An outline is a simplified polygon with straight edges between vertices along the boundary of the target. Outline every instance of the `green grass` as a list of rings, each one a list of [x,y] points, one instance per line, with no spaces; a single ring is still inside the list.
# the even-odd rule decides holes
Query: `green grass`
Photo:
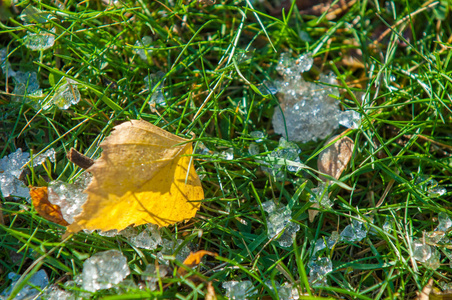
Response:
[[[410,299],[433,277],[435,284],[451,282],[450,244],[436,246],[441,254],[441,266],[433,271],[411,258],[413,240],[435,229],[440,211],[451,215],[451,177],[452,37],[451,1],[395,1],[358,1],[339,15],[303,15],[293,6],[281,15],[270,15],[268,7],[259,3],[221,1],[211,6],[185,1],[125,1],[117,7],[103,5],[101,1],[67,2],[65,7],[55,5],[54,1],[21,1],[0,26],[2,47],[6,47],[12,70],[35,71],[44,94],[40,100],[50,100],[63,76],[75,80],[81,93],[81,102],[67,109],[38,110],[25,101],[12,102],[13,80],[0,76],[0,158],[21,148],[35,154],[51,147],[57,151],[57,162],[35,167],[24,179],[27,184],[40,185],[55,179],[72,182],[82,170],[67,160],[65,153],[72,147],[95,158],[100,154],[99,144],[115,125],[130,119],[143,119],[174,133],[190,137],[190,131],[211,150],[220,152],[232,147],[234,160],[197,155],[195,165],[200,171],[206,198],[197,216],[187,223],[169,227],[161,234],[168,239],[183,239],[197,248],[217,252],[218,259],[208,258],[197,271],[211,281],[219,298],[225,293],[221,283],[230,280],[250,280],[257,289],[256,297],[275,296],[264,284],[268,280],[279,283],[290,282],[314,296],[341,297],[348,299]],[[355,142],[354,157],[340,179],[351,191],[336,184],[330,188],[333,209],[321,210],[313,223],[308,222],[309,190],[318,184],[313,171],[285,172],[285,182],[275,181],[260,169],[259,158],[248,155],[251,131],[259,130],[266,134],[260,159],[277,147],[279,138],[273,131],[271,118],[278,101],[276,97],[263,97],[256,89],[264,80],[277,78],[275,67],[280,54],[288,51],[298,54],[312,52],[315,58],[314,67],[304,75],[308,81],[315,81],[320,73],[335,72],[341,87],[340,106],[363,113],[362,127],[345,133]],[[46,270],[52,283],[62,284],[81,273],[84,260],[97,252],[118,248],[127,258],[131,271],[129,278],[138,283],[147,264],[154,263],[156,252],[132,247],[123,237],[106,238],[97,234],[80,233],[67,240],[60,240],[65,228],[41,218],[29,203],[2,197],[2,209],[5,222],[0,231],[0,291],[10,286],[7,273],[32,274],[41,268]],[[354,243],[341,242],[318,254],[333,261],[333,271],[327,275],[328,286],[308,288],[310,246],[319,238],[328,238],[333,231],[341,231],[356,218],[364,219],[370,232],[364,240]],[[156,290],[131,288],[99,290],[94,299],[196,299],[205,297],[206,283],[198,285],[172,272]],[[275,241],[269,241],[266,232],[266,215],[260,204],[271,199],[291,206],[294,221],[300,225],[293,247],[283,248]],[[155,111],[147,104],[152,94],[144,90],[144,76],[163,71],[166,106],[157,106]],[[22,44],[27,32],[48,32],[55,29],[55,46],[44,51],[31,51]],[[301,145],[301,161],[314,170],[324,140]],[[441,197],[431,197],[414,182],[420,175],[432,178],[449,191]],[[29,3],[47,13],[45,22],[26,24],[17,16]],[[135,42],[147,35],[153,37],[146,62],[136,54]],[[303,41],[298,35],[302,31],[310,35],[310,41]],[[393,231],[383,231],[385,221],[390,221]],[[360,65],[349,64],[350,58],[355,58]],[[173,261],[174,270],[181,263]]]

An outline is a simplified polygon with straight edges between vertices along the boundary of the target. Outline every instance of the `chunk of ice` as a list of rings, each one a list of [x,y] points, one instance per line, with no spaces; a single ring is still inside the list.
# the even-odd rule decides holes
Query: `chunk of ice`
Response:
[[[234,152],[232,148],[229,148],[229,149],[222,151],[221,154],[222,158],[226,160],[233,160],[234,158]]]
[[[50,48],[54,45],[55,39],[55,29],[53,29],[49,32],[31,33],[31,32],[27,34],[24,38],[24,45],[29,49],[33,51],[43,51]]]
[[[29,158],[29,153],[23,152],[21,148],[17,148],[16,152],[12,153],[7,156],[3,157],[0,161],[0,187],[3,197],[15,196],[19,197],[28,198],[30,197],[29,190],[21,180],[19,179],[23,171],[22,167],[28,162]]]
[[[284,176],[283,172],[280,171],[283,165],[279,164],[276,159],[282,159],[287,162],[287,161],[291,161],[301,163],[299,156],[301,152],[300,148],[296,144],[292,142],[287,141],[284,137],[280,137],[279,146],[268,155],[265,163],[269,167],[265,166],[261,167],[263,171],[268,173],[274,176],[278,180],[283,180]],[[291,172],[297,172],[302,169],[300,167],[287,164],[287,170]]]
[[[270,94],[274,95],[277,94],[278,90],[276,86],[271,82],[266,80],[264,80],[261,86],[258,87],[258,89],[261,93],[261,94],[265,96]]]
[[[324,257],[320,258],[315,258],[311,260],[308,264],[309,270],[310,268],[309,278],[309,282],[314,286],[326,286],[327,284],[327,279],[326,275],[331,272],[332,272],[333,269],[331,260],[327,257]]]
[[[142,60],[147,61],[147,56],[152,54],[152,50],[145,49],[148,48],[149,48],[153,41],[151,37],[149,36],[145,36],[140,40],[136,41],[136,42],[134,46],[135,47],[134,51],[140,56]]]
[[[18,300],[41,299],[38,295],[40,294],[40,290],[44,289],[49,283],[48,276],[44,270],[40,270],[33,274],[27,283],[16,295],[13,299]],[[8,274],[8,278],[13,281],[8,288],[3,291],[0,295],[0,299],[9,299],[9,297],[20,277],[21,276],[17,274],[12,272]],[[32,286],[38,287],[36,288]]]
[[[166,104],[163,92],[164,83],[166,79],[164,77],[165,75],[166,74],[160,71],[156,73],[148,75],[144,79],[146,89],[153,93],[150,98],[149,103],[151,106],[156,104],[161,105],[166,105]]]
[[[82,280],[82,288],[88,291],[93,292],[102,289],[108,289],[124,280],[124,278],[130,274],[130,271],[128,266],[126,256],[125,258],[119,250],[109,250],[104,252],[98,252],[85,261],[83,265]]]
[[[392,229],[392,224],[389,218],[387,217],[386,216],[385,223],[383,225],[383,227],[382,227],[384,231],[389,233],[393,228]]]
[[[157,256],[164,264],[167,261],[163,259],[164,254],[165,255],[172,255],[176,254],[175,258],[181,262],[183,262],[187,256],[190,254],[191,250],[188,245],[184,245],[177,253],[175,253],[176,251],[184,241],[180,239],[176,241],[166,239],[162,239],[162,249],[157,255]]]
[[[80,93],[77,87],[77,82],[66,77],[66,83],[62,84],[56,91],[52,99],[43,106],[43,109],[49,109],[53,104],[60,109],[66,110],[71,106],[76,104],[80,101],[81,97]]]
[[[3,157],[0,161],[0,173],[8,173],[17,178],[21,178],[20,177],[23,171],[22,167],[26,164],[28,163],[30,155],[28,152],[22,152],[22,148],[18,148],[15,152],[10,154],[7,156]]]
[[[57,285],[53,285],[46,289],[46,290],[43,295],[45,300],[74,300],[76,299],[71,292],[60,289]]]
[[[237,299],[244,300],[249,299],[246,297],[251,297],[256,294],[257,294],[257,290],[256,290],[251,282],[252,281],[244,281],[240,282],[236,281],[225,281],[227,282],[223,282],[222,287],[227,290],[226,291],[226,297],[230,299]]]
[[[311,202],[318,203],[323,207],[327,209],[332,207],[333,203],[329,198],[328,195],[328,187],[326,183],[324,182],[320,182],[318,186],[319,187],[313,188],[311,190],[312,194],[310,194],[309,201]]]
[[[319,251],[320,251],[326,248],[327,247],[330,249],[339,241],[340,237],[339,233],[337,231],[333,231],[326,241],[326,245],[324,239],[321,239],[323,238],[317,240],[312,255],[313,256]]]
[[[151,250],[156,249],[159,244],[162,244],[162,239],[157,225],[152,224],[148,224],[145,230],[138,234],[130,237],[128,239],[132,245],[136,246],[137,247],[146,249]]]
[[[15,72],[12,70],[11,65],[7,58],[7,48],[1,48],[0,51],[0,67],[2,71],[3,74],[8,77],[15,76]]]
[[[163,265],[159,266],[158,271],[154,264],[148,264],[143,272],[141,276],[142,280],[146,281],[149,283],[149,287],[151,291],[153,291],[157,289],[157,284],[160,276],[161,279],[162,278],[166,276],[169,272],[168,268],[167,267]]]
[[[434,230],[436,231],[440,231],[447,232],[452,226],[452,221],[449,217],[445,212],[440,212],[438,215],[438,223],[439,221],[438,227]]]
[[[213,152],[208,148],[207,148],[203,142],[198,142],[196,146],[195,153],[195,154],[204,155],[209,155]]]
[[[422,175],[416,179],[415,184],[416,185],[424,192],[426,192],[429,197],[438,197],[443,195],[447,193],[447,190],[443,187],[439,186],[438,182],[435,179]]]
[[[361,115],[357,112],[352,110],[348,110],[342,112],[338,114],[338,120],[339,124],[347,128],[356,129],[358,129],[360,125],[361,121]]]
[[[347,225],[344,229],[340,234],[341,240],[351,242],[356,242],[360,241],[366,237],[367,233],[366,226],[365,228],[364,223],[353,219],[351,224]]]
[[[291,221],[291,213],[290,209],[285,206],[281,205],[275,205],[272,200],[262,203],[264,210],[268,213],[267,222],[267,234],[269,239],[272,239],[279,235],[283,231],[284,231],[279,238],[275,239],[281,247],[290,247],[293,243],[293,239],[296,234],[300,228],[299,225]]]
[[[251,143],[249,146],[249,147],[248,151],[250,155],[258,155],[260,152],[260,148],[258,144],[256,143]]]
[[[74,217],[78,215],[82,212],[82,205],[86,202],[87,198],[87,194],[83,192],[86,188],[92,178],[92,174],[85,172],[77,178],[77,179],[73,184],[67,183],[62,182],[57,180],[50,183],[49,186],[49,193],[48,199],[50,203],[54,204],[59,206],[60,208],[64,219],[70,224],[74,222]]]
[[[19,17],[25,24],[36,23],[45,23],[52,16],[48,12],[44,12],[30,4],[22,11]]]
[[[19,103],[23,101],[29,104],[35,108],[39,108],[39,101],[33,98],[41,97],[43,93],[42,94],[42,89],[39,88],[39,84],[36,72],[25,72],[17,71],[13,76],[13,80],[15,84],[13,92],[11,93],[15,95],[11,98],[13,102],[19,102]],[[24,99],[25,95],[30,97],[26,97],[24,101]]]
[[[276,107],[273,117],[273,126],[276,133],[281,134],[290,140],[304,143],[312,140],[323,139],[333,132],[333,130],[339,127],[338,116],[341,112],[338,105],[338,101],[329,95],[339,96],[338,88],[305,81],[300,73],[309,70],[313,62],[311,55],[303,55],[296,59],[292,58],[289,53],[283,53],[276,69],[283,76],[283,80],[276,80],[274,83],[281,96],[280,103],[280,107]],[[330,75],[324,75],[319,78],[329,84],[336,84],[335,78]]]
[[[265,137],[265,134],[261,131],[252,131],[251,133],[250,131],[250,135],[254,140],[255,138],[255,142],[259,143],[262,142]]]
[[[52,148],[51,148],[49,149],[43,153],[37,156],[33,157],[33,167],[37,166],[45,162],[45,161],[48,157],[51,162],[55,162],[55,150]]]
[[[440,265],[440,255],[436,248],[432,246],[426,244],[420,240],[414,240],[412,244],[412,254],[413,258],[420,262],[425,266],[431,269],[436,270]]]
[[[285,282],[281,285],[277,282],[275,282],[276,292],[277,293],[280,300],[297,300],[300,298],[299,294],[298,289],[293,287],[292,284]],[[268,281],[264,284],[266,284],[270,290],[274,291],[274,287],[270,281]]]

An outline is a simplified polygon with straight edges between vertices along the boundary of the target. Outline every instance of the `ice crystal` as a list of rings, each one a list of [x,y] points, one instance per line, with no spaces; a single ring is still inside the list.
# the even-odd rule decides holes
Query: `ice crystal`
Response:
[[[309,278],[309,282],[315,286],[323,286],[327,285],[327,280],[326,275],[331,272],[332,272],[333,269],[331,260],[327,257],[324,257],[320,258],[315,258],[311,260],[308,264],[309,270],[310,268]]]
[[[333,203],[329,198],[328,195],[328,187],[326,183],[322,182],[320,182],[318,186],[319,187],[313,188],[311,190],[312,194],[310,194],[309,202],[319,203],[322,207],[327,208],[327,209],[332,207]]]
[[[31,32],[27,34],[24,38],[24,45],[29,49],[33,51],[43,51],[50,48],[54,45],[55,39],[55,29],[53,29],[49,32],[31,33]]]
[[[416,185],[424,192],[426,192],[428,196],[433,198],[441,196],[447,193],[447,190],[443,187],[439,186],[438,182],[436,180],[423,175],[421,175],[416,179],[415,184]]]
[[[327,247],[330,249],[339,241],[340,237],[338,232],[337,231],[333,231],[331,235],[327,240],[326,238],[326,243],[325,245],[325,240],[321,238],[316,241],[312,255],[314,255],[319,251],[320,251],[326,248]]]
[[[447,232],[452,226],[452,221],[449,217],[445,212],[440,212],[438,215],[438,223],[439,221],[438,227],[434,230],[436,231],[440,231]]]
[[[269,239],[272,239],[276,237],[283,231],[280,237],[276,238],[276,240],[281,247],[289,247],[292,245],[294,237],[300,228],[299,225],[291,221],[291,213],[290,209],[282,205],[276,205],[272,200],[265,202],[262,205],[264,209],[268,214],[267,219],[267,234]]]
[[[20,102],[24,101],[24,102],[29,104],[35,108],[39,108],[39,102],[35,99],[42,96],[42,89],[39,88],[39,84],[36,72],[25,72],[17,71],[13,76],[13,80],[15,84],[13,92],[11,93],[15,95],[11,98],[13,102]]]
[[[38,296],[40,294],[40,290],[44,289],[49,283],[48,276],[44,270],[40,270],[33,274],[32,276],[28,281],[24,287],[19,291],[13,299],[17,300],[40,299],[42,298]],[[12,272],[8,274],[8,278],[13,281],[8,288],[3,291],[0,295],[0,299],[9,299],[9,297],[20,277],[21,276],[17,274]]]
[[[165,79],[164,80],[165,73],[164,73],[160,71],[156,73],[148,75],[144,79],[146,89],[150,91],[150,92],[154,91],[153,92],[149,101],[150,106],[151,105],[164,105],[166,104],[163,92],[164,83]]]
[[[419,240],[414,240],[412,244],[412,254],[413,258],[420,262],[425,266],[431,269],[436,270],[440,265],[440,255],[438,251],[437,251],[435,247],[425,244],[423,241]]]
[[[298,289],[293,287],[292,284],[285,282],[281,285],[277,282],[274,283],[274,284],[276,288],[276,293],[277,293],[280,300],[296,300],[300,299]],[[267,280],[266,284],[269,288],[271,290],[275,292],[274,288],[271,282]]]
[[[141,40],[137,41],[136,42],[134,46],[135,48],[135,52],[140,56],[142,60],[147,61],[147,56],[151,54],[152,52],[152,50],[148,50],[145,48],[149,48],[153,41],[151,37],[149,36],[144,36]]]
[[[351,224],[350,224],[344,228],[344,229],[340,234],[341,240],[351,242],[356,242],[360,241],[366,237],[367,233],[366,227],[364,226],[363,222],[358,221],[354,219],[353,219]]]
[[[124,280],[124,278],[130,274],[130,271],[128,266],[126,256],[125,258],[119,250],[109,250],[104,252],[98,252],[85,261],[83,265],[82,280],[82,288],[88,291],[93,292],[102,289],[108,289]]]
[[[222,287],[226,289],[226,296],[230,299],[236,299],[245,300],[254,295],[257,294],[257,291],[252,284],[251,281],[244,281],[240,282],[236,281],[225,281],[227,282],[223,282]]]
[[[77,86],[77,82],[68,78],[65,79],[66,82],[59,87],[50,101],[46,103],[43,107],[45,109],[49,109],[53,104],[60,109],[66,110],[71,106],[76,104],[80,101],[81,97],[80,93]]]
[[[300,148],[294,143],[287,141],[284,137],[280,137],[279,146],[268,155],[265,164],[268,166],[262,166],[262,170],[274,176],[278,180],[283,180],[284,174],[281,170],[282,166],[280,159],[282,159],[286,164],[288,171],[293,172],[298,172],[302,167],[292,165],[288,162],[293,161],[291,162],[301,163],[299,156],[301,152]]]

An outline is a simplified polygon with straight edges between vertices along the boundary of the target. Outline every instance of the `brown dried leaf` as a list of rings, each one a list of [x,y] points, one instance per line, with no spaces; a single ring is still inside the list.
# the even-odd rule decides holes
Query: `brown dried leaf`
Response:
[[[51,204],[48,199],[48,187],[36,187],[30,186],[30,195],[32,199],[32,203],[34,207],[38,214],[47,220],[64,226],[68,226],[70,224],[63,218],[60,207],[57,205]]]

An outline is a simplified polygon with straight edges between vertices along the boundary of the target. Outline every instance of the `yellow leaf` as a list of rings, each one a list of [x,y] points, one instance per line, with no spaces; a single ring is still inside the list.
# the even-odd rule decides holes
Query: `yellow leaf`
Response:
[[[85,191],[88,195],[88,200],[83,206],[83,211],[67,229],[66,235],[85,229],[92,230],[98,229],[104,231],[115,229],[119,231],[132,224],[136,226],[149,223],[165,226],[194,217],[204,196],[200,181],[191,161],[192,143],[186,143],[190,140],[183,139],[145,121],[137,120],[131,120],[115,127],[111,135],[102,142],[103,154],[88,170],[95,177]]]

